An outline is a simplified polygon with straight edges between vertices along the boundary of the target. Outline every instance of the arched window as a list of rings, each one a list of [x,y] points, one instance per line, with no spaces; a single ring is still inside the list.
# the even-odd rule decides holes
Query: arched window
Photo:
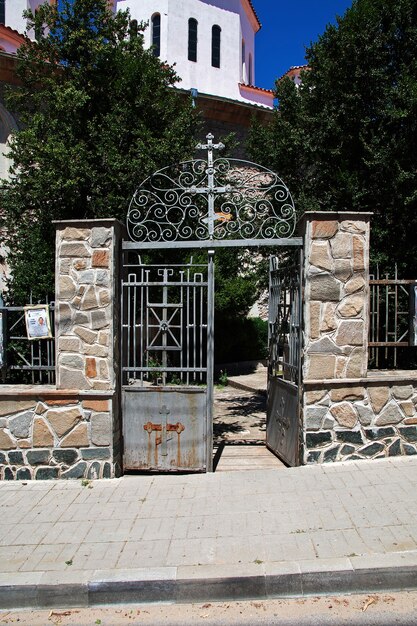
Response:
[[[252,58],[252,54],[249,54],[248,67],[248,83],[249,85],[253,85],[253,75]]]
[[[5,0],[0,0],[0,24],[5,24]]]
[[[221,27],[215,24],[212,28],[212,66],[220,69],[220,60],[221,38]]]
[[[154,56],[160,57],[160,46],[161,24],[161,17],[159,13],[157,13],[152,16],[151,21],[151,32],[153,51]]]
[[[196,19],[190,18],[188,22],[188,60],[196,62],[197,60],[197,42],[198,38],[197,35],[198,27],[198,23]]]

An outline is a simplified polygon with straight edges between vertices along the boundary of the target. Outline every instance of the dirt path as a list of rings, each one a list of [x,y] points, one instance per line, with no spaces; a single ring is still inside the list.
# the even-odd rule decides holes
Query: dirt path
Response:
[[[217,446],[222,440],[231,441],[245,440],[265,442],[266,422],[266,399],[264,395],[241,390],[228,386],[220,388],[216,388],[214,396],[214,441]]]

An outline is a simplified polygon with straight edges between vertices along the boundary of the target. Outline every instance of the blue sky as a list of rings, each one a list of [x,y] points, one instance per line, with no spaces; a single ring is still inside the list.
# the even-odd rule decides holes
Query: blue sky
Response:
[[[299,0],[293,3],[286,0],[252,0],[255,8],[262,24],[262,29],[256,36],[256,59],[255,78],[257,86],[265,88],[273,88],[275,79],[279,77],[293,65],[301,65],[305,62],[304,57],[305,47],[316,40],[324,31],[327,24],[335,22],[336,15],[343,15],[352,4],[352,0]]]

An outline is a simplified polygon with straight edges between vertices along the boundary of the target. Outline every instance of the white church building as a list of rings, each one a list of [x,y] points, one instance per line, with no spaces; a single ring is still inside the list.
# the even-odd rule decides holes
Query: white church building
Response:
[[[145,32],[145,42],[147,47],[153,46],[154,54],[175,67],[181,81],[179,88],[185,90],[197,90],[199,94],[209,95],[268,108],[273,108],[273,91],[255,87],[255,37],[261,26],[252,0],[114,0],[115,9],[129,9],[133,20],[149,24]]]
[[[244,142],[253,116],[264,122],[270,119],[273,109],[273,91],[255,87],[255,38],[261,27],[255,5],[257,0],[108,0],[114,11],[130,9],[131,19],[147,25],[144,33],[145,43],[161,61],[173,65],[181,80],[175,88],[186,97],[191,97],[201,113],[204,123],[202,138],[209,131],[219,138],[233,132],[240,143],[233,156],[245,157]],[[23,16],[25,9],[35,10],[46,0],[0,0],[0,178],[6,178],[9,164],[4,154],[9,134],[19,126],[12,114],[5,109],[1,95],[2,85],[16,82],[15,69],[15,53],[24,40],[24,33],[34,40],[34,32],[27,32],[27,23]],[[52,4],[56,4],[57,0],[47,0]]]

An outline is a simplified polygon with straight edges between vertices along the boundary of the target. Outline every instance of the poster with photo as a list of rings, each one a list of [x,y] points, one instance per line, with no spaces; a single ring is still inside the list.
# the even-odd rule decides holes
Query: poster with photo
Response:
[[[49,309],[49,305],[29,305],[24,308],[27,333],[27,337],[31,340],[47,338],[51,338],[52,336],[50,322]]]

